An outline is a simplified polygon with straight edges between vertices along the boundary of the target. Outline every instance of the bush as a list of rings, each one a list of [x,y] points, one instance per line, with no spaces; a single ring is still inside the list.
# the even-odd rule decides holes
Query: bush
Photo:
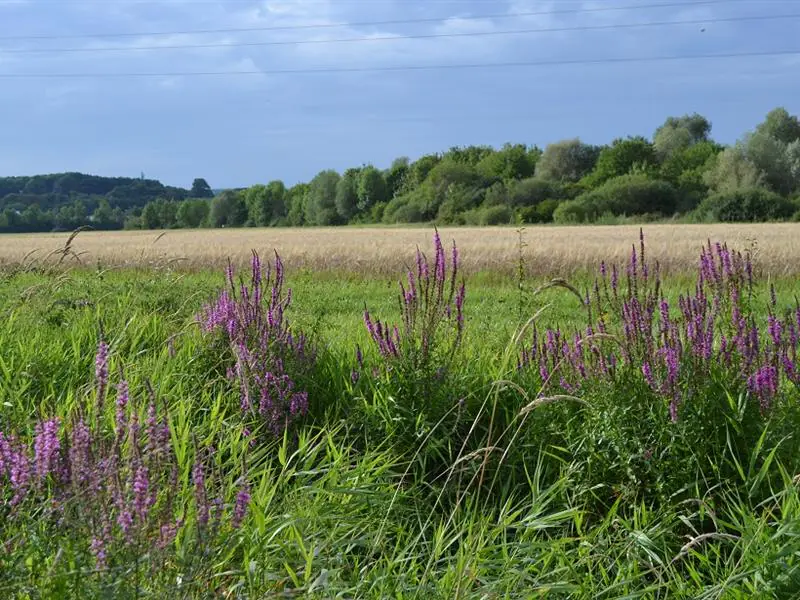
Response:
[[[540,179],[531,178],[518,181],[509,189],[509,202],[512,207],[525,207],[534,206],[548,199],[557,198],[562,196],[562,186],[554,182]]]
[[[504,205],[500,205],[498,206],[492,206],[482,209],[480,216],[480,225],[496,225],[509,224],[512,220],[513,214],[510,208]]]
[[[787,219],[791,217],[796,208],[792,201],[773,192],[762,188],[748,188],[736,190],[720,192],[709,197],[697,208],[701,218],[706,217],[713,221],[726,222],[758,222]]]
[[[523,222],[528,223],[547,223],[553,221],[553,215],[555,211],[560,204],[559,200],[553,199],[547,199],[535,206],[526,206],[519,210],[519,215]]]
[[[594,222],[606,212],[616,216],[625,215],[631,216],[652,213],[667,216],[675,211],[677,204],[677,194],[675,188],[668,182],[650,179],[642,174],[620,176],[610,180],[597,189],[584,193],[574,200],[565,203],[557,208],[554,213],[554,220],[561,223],[582,222]]]

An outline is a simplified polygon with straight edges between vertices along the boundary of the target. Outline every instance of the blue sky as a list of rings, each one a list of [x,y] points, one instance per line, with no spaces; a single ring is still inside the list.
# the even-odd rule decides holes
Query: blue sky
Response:
[[[534,67],[276,75],[274,70],[567,60],[799,50],[800,19],[719,23],[712,20],[737,16],[800,14],[800,1],[761,0],[644,8],[667,0],[272,0],[0,0],[0,75],[72,73],[177,73],[206,71],[259,71],[256,75],[201,77],[168,76],[141,78],[0,78],[0,175],[72,171],[124,176],[145,175],[175,185],[189,186],[194,177],[205,177],[213,187],[244,186],[279,178],[292,185],[326,168],[342,169],[370,162],[383,168],[399,155],[414,157],[458,145],[521,142],[540,145],[576,135],[593,144],[630,134],[650,135],[667,116],[697,111],[712,120],[714,138],[729,143],[757,124],[775,105],[800,113],[800,55],[643,63],[558,65]],[[133,46],[149,46],[331,39],[608,25],[694,19],[709,20],[704,24],[505,35],[193,49],[128,50]],[[33,40],[9,37],[272,27],[346,22],[363,24],[344,27],[231,33]],[[635,10],[552,14],[555,10],[608,8],[614,6],[640,6]],[[362,23],[401,19],[433,19],[427,23],[371,25]],[[19,50],[81,48],[86,52],[32,53]],[[467,17],[547,12],[551,14],[476,19]]]

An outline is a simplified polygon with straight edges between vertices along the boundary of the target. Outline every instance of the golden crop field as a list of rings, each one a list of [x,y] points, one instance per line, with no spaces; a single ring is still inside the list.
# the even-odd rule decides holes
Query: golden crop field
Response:
[[[140,267],[169,266],[179,269],[220,268],[230,259],[235,263],[247,261],[253,249],[264,255],[277,249],[288,267],[318,270],[392,274],[412,263],[417,244],[425,251],[431,247],[432,228],[372,228],[235,229],[107,232],[82,231],[71,243],[71,252],[60,264],[113,267]],[[658,259],[666,271],[673,272],[695,266],[700,246],[708,240],[726,242],[734,249],[754,249],[756,266],[775,276],[800,274],[800,224],[714,225],[659,225],[643,225],[649,257]],[[524,229],[522,250],[528,274],[558,276],[595,267],[601,260],[622,262],[626,259],[633,243],[638,243],[639,226],[529,226]],[[439,231],[445,243],[455,238],[465,271],[514,272],[519,262],[520,236],[514,227],[444,228]],[[70,233],[0,235],[0,266],[58,262]]]

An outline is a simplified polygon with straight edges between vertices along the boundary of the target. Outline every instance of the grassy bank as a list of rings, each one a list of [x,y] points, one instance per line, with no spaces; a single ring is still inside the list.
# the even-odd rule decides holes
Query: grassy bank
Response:
[[[649,254],[602,269],[568,282],[523,278],[486,273],[468,276],[462,303],[448,248],[439,267],[429,243],[428,276],[411,258],[412,274],[346,276],[289,269],[279,294],[273,263],[262,257],[263,297],[256,303],[249,267],[237,270],[251,298],[242,300],[239,284],[224,298],[225,275],[218,271],[127,270],[7,271],[0,284],[0,449],[1,591],[8,597],[159,597],[480,598],[794,598],[800,586],[800,518],[798,429],[796,277],[772,278],[756,267],[751,286],[746,257],[711,248],[701,271],[688,269],[659,280]],[[399,324],[397,336],[383,328],[386,321]]]

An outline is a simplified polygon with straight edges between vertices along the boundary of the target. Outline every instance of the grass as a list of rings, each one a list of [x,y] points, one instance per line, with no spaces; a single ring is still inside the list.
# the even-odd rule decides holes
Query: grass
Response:
[[[369,275],[294,268],[286,261],[294,300],[286,312],[294,329],[306,332],[317,350],[311,372],[296,381],[309,391],[309,415],[276,437],[259,416],[241,412],[239,386],[225,375],[233,359],[223,339],[203,332],[193,318],[226,285],[221,270],[181,270],[162,262],[155,268],[7,269],[0,280],[0,431],[30,437],[38,419],[58,416],[66,430],[76,412],[113,427],[115,392],[98,412],[94,355],[101,335],[110,343],[110,385],[124,378],[130,384],[132,404],[140,400],[143,425],[151,385],[170,427],[178,481],[175,514],[184,518],[179,534],[162,549],[154,542],[157,532],[142,529],[134,545],[116,539],[106,567],[99,569],[91,549],[91,526],[73,517],[90,508],[90,497],[73,496],[61,511],[54,479],[19,505],[12,505],[13,485],[0,467],[1,595],[16,598],[65,597],[578,598],[795,598],[800,587],[800,516],[797,388],[784,380],[769,412],[763,413],[734,366],[715,359],[699,372],[685,365],[687,399],[677,423],[670,422],[666,398],[650,390],[638,369],[620,369],[613,378],[590,377],[571,391],[543,382],[537,369],[516,370],[519,347],[531,343],[530,326],[515,346],[511,341],[533,314],[542,340],[547,326],[567,332],[586,328],[586,310],[575,295],[559,286],[540,291],[547,278],[531,276],[521,290],[513,277],[484,272],[468,276],[463,343],[451,363],[435,355],[429,367],[409,359],[419,347],[405,337],[402,357],[382,357],[361,320],[365,304],[376,319],[400,322],[396,283],[403,271],[381,275],[389,266],[369,267]],[[798,278],[760,243],[756,285],[747,312],[758,324],[793,307]],[[223,516],[214,532],[201,528],[193,467],[208,448],[208,493],[221,498]],[[694,294],[694,274],[676,269],[663,280],[664,297],[674,306],[680,294]],[[251,496],[244,524],[236,528],[230,521],[245,479]],[[455,237],[471,270],[480,271],[459,230],[442,234]],[[611,333],[620,337],[624,326],[610,307],[605,312]],[[592,289],[592,278],[583,272],[570,279],[579,290]],[[660,247],[648,237],[648,255],[657,256]],[[356,361],[356,345],[364,351],[364,368]],[[412,241],[417,234],[384,230]],[[566,264],[567,248],[552,264]],[[94,237],[81,233],[75,247]],[[429,249],[428,232],[418,242]]]
[[[83,232],[74,240],[67,264],[101,265],[109,267],[177,268],[183,270],[224,269],[229,257],[239,264],[246,264],[253,248],[266,256],[277,248],[291,271],[366,273],[394,278],[413,262],[415,246],[426,247],[429,228],[348,228],[233,229],[111,232]],[[708,239],[723,240],[740,249],[753,248],[757,250],[757,263],[775,275],[797,275],[800,268],[800,224],[711,225],[644,225],[651,256],[659,259],[665,272],[684,272],[694,267],[698,248]],[[523,254],[529,275],[542,277],[569,276],[594,269],[599,259],[621,262],[627,259],[632,241],[637,239],[639,226],[615,226],[562,227],[548,226],[529,226],[525,229]],[[514,274],[520,253],[518,232],[512,227],[442,229],[444,239],[458,238],[463,268],[468,273],[491,272],[507,275]],[[40,261],[55,262],[70,234],[17,234],[0,236],[0,265],[10,266]]]

